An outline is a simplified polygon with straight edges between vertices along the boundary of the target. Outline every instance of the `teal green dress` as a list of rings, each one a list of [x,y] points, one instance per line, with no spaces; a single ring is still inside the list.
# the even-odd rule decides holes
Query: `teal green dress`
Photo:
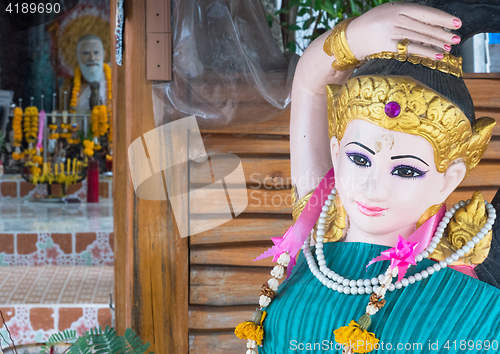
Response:
[[[386,305],[373,317],[369,331],[374,333],[380,341],[380,348],[370,353],[500,353],[500,290],[488,284],[446,267],[419,282],[386,294]],[[339,345],[335,343],[333,332],[337,328],[348,325],[351,320],[358,320],[364,313],[369,301],[369,295],[345,295],[324,286],[312,274],[302,253],[293,271],[291,277],[280,286],[277,296],[266,309],[267,315],[264,321],[264,339],[258,354],[311,353],[341,353]],[[329,268],[349,279],[371,278],[384,272],[389,265],[388,261],[378,262],[366,268],[368,262],[389,247],[379,245],[341,242],[324,244],[325,259]],[[436,262],[426,259],[408,270],[406,277],[425,269]]]

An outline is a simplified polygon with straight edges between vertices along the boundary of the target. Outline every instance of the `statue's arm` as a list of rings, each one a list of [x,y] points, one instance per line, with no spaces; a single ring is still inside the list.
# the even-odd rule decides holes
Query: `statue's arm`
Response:
[[[323,51],[323,45],[331,30],[312,42],[301,57],[297,66],[292,89],[290,132],[291,172],[292,181],[300,198],[316,187],[321,179],[332,166],[328,133],[326,91],[326,84],[343,84],[352,74],[353,70],[338,72],[333,69],[331,65],[334,59]],[[358,60],[374,53],[385,51],[395,52],[399,41],[406,38],[412,41],[407,47],[409,53],[434,58],[445,51],[444,46],[453,44],[453,34],[449,29],[455,29],[461,25],[460,21],[453,16],[442,11],[421,5],[397,2],[384,4],[369,11],[350,23],[346,31],[346,37],[353,54]]]
[[[305,51],[298,63],[293,83],[290,125],[290,138],[291,170],[292,182],[296,187],[298,195],[302,197],[316,187],[321,179],[332,167],[329,144],[327,114],[326,85],[334,83],[342,84],[349,78],[353,70],[349,70],[342,72],[335,71],[331,66],[333,59],[323,51],[323,43],[331,31],[328,31],[312,43]]]

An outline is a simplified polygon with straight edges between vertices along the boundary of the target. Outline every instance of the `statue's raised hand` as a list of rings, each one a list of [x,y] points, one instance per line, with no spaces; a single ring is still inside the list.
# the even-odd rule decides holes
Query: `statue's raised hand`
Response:
[[[418,4],[399,2],[392,2],[375,7],[350,23],[347,29],[346,34],[350,49],[359,61],[370,55],[384,51],[397,52],[397,45],[400,40],[407,39],[411,42],[407,45],[408,53],[422,55],[434,59],[442,59],[443,52],[448,52],[452,45],[460,43],[461,38],[450,31],[461,27],[462,23],[458,18],[443,11]]]

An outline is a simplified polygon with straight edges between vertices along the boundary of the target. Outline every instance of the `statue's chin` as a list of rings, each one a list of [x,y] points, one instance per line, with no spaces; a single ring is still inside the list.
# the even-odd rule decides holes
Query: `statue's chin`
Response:
[[[85,79],[86,81],[90,83],[95,82],[100,82],[103,74],[103,71],[102,66],[94,66],[88,67],[84,65],[80,67],[81,69],[82,75]]]

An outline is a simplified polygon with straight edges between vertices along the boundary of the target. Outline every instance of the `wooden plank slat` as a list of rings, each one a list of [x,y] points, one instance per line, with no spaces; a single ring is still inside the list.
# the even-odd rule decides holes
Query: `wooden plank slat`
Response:
[[[204,144],[207,154],[218,153],[249,154],[289,154],[289,139],[284,136],[269,136],[247,135],[239,134],[241,135],[213,134],[202,135]]]
[[[270,272],[272,268],[246,267],[204,266],[192,266],[190,270],[190,304],[203,305],[225,306],[242,305],[253,305],[258,306],[259,291],[261,287],[270,277]]]
[[[492,79],[466,79],[465,82],[473,100],[475,107],[488,108],[500,108],[500,98],[497,93],[500,91],[500,80]]]
[[[228,332],[224,333],[189,333],[189,354],[227,354],[244,353],[246,350],[246,341],[237,338],[233,332]]]
[[[290,114],[290,110],[285,110],[277,117],[267,121],[258,124],[254,123],[237,125],[228,125],[217,127],[202,129],[201,132],[206,134],[211,133],[238,134],[240,134],[243,132],[249,134],[257,134],[280,135],[290,135],[289,128]]]
[[[226,329],[233,329],[240,323],[250,319],[256,308],[255,306],[224,306],[220,307],[208,306],[201,306],[191,305],[189,308],[189,326],[190,330],[216,330],[220,331]]]
[[[471,174],[466,177],[464,181],[460,184],[459,188],[462,187],[490,186],[496,186],[500,187],[500,163],[482,162],[471,172]]]
[[[284,214],[291,213],[291,193],[289,189],[271,190],[247,188],[248,204],[244,212],[247,213],[261,213]],[[210,198],[207,191],[200,191],[198,194],[205,203],[190,203],[190,210],[191,214],[209,214],[214,210],[221,210],[222,206],[228,205],[226,200]],[[238,203],[243,203],[244,201],[236,198],[232,201]],[[208,194],[206,198],[202,197],[204,194]]]
[[[281,189],[286,188],[291,188],[290,163],[289,158],[251,157],[242,157],[241,161],[244,172],[247,185],[252,185],[258,188],[264,188],[268,189],[275,188]],[[191,184],[203,184],[212,183],[212,181],[207,179],[210,175],[207,176],[205,163],[190,162],[190,180]],[[218,169],[217,174],[225,176],[232,172],[235,167],[228,164],[217,164]]]
[[[259,241],[267,241],[274,237],[282,236],[292,223],[292,218],[290,213],[288,218],[268,218],[257,216],[247,217],[243,214],[216,228],[196,235],[190,236],[190,245],[216,244],[240,242]]]
[[[210,247],[196,248],[192,248],[190,251],[190,265],[218,265],[241,266],[273,267],[277,264],[272,261],[272,257],[253,262],[253,260],[274,245],[270,240],[267,241],[263,241],[258,245],[238,245],[224,246],[218,245]]]
[[[492,139],[490,142],[486,151],[482,158],[482,161],[487,160],[500,160],[500,140]]]

